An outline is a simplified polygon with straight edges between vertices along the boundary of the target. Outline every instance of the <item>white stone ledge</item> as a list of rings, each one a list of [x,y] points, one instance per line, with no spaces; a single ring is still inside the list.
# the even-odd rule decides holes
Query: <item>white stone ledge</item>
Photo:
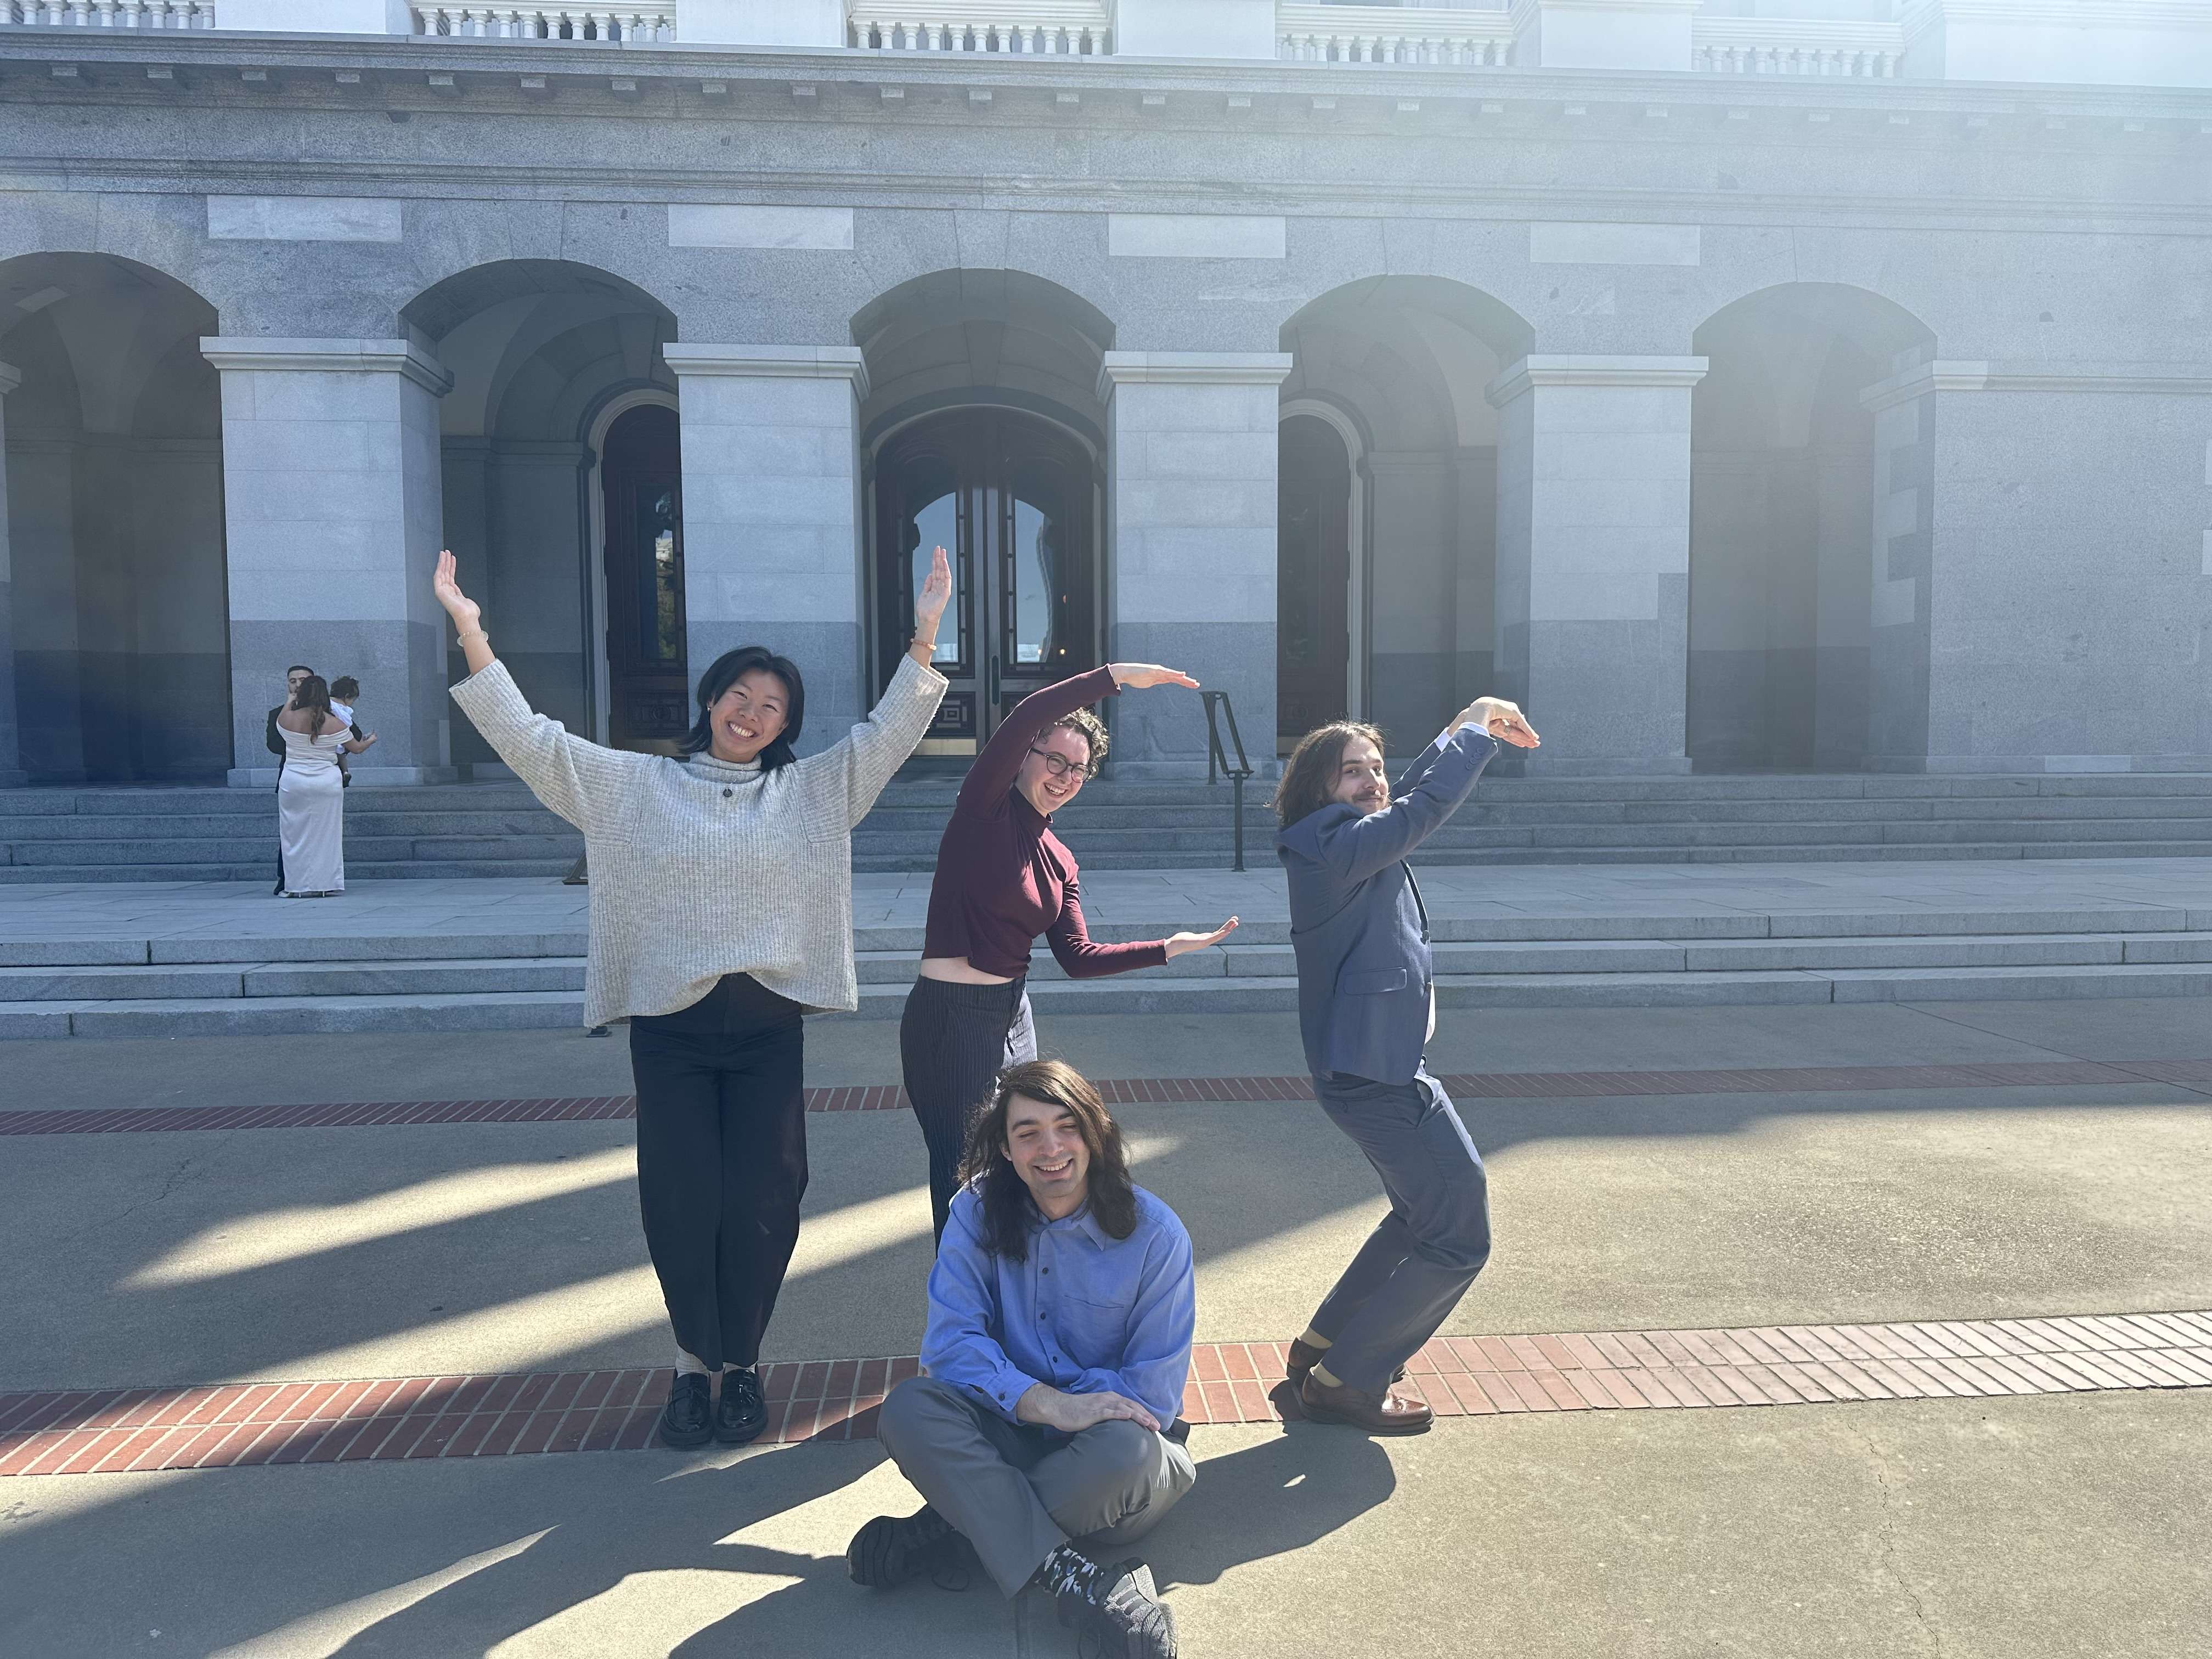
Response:
[[[1688,388],[1705,378],[1710,360],[1702,356],[1582,355],[1531,355],[1508,367],[1485,388],[1486,400],[1500,409],[1537,386],[1632,388]]]
[[[246,337],[203,337],[199,343],[202,354],[214,367],[224,371],[330,373],[396,373],[441,397],[452,389],[453,377],[422,349],[405,339],[318,339]]]
[[[1878,413],[1907,404],[1936,392],[2008,392],[2142,394],[2175,396],[2212,396],[2212,366],[2196,373],[2168,365],[2097,363],[2053,365],[1974,360],[1935,360],[1866,387],[1859,396],[1863,407]]]
[[[1109,351],[1103,354],[1096,392],[1100,402],[1109,401],[1115,386],[1131,383],[1223,386],[1279,386],[1294,367],[1294,358],[1286,353],[1141,352]]]
[[[676,374],[755,378],[847,380],[853,384],[856,396],[865,400],[869,392],[869,380],[862,352],[856,347],[770,344],[670,343],[660,348],[664,361]]]

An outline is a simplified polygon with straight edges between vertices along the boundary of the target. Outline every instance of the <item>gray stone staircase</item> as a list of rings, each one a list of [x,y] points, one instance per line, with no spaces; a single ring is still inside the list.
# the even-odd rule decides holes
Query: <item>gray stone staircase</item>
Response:
[[[1646,779],[1492,779],[1418,857],[1422,864],[1681,863],[2212,855],[2212,774],[2012,776],[1755,775]],[[0,884],[145,880],[273,880],[275,802],[267,790],[43,787],[0,791]],[[512,782],[349,791],[346,821],[348,872],[354,878],[561,875],[581,849],[580,836]],[[1226,868],[1232,842],[1228,787],[1104,780],[1093,782],[1064,827],[1087,868]],[[957,784],[946,777],[897,780],[855,834],[856,871],[928,871]],[[1247,861],[1265,865],[1273,824],[1256,781],[1246,798]]]
[[[1986,908],[1887,915],[1762,914],[1585,915],[1436,919],[1438,1002],[1448,1007],[1668,1006],[2212,995],[2212,911],[2136,907],[2039,910]],[[284,938],[191,937],[0,942],[0,1037],[169,1036],[313,1032],[574,1028],[581,1019],[583,933],[397,933]],[[1158,969],[1103,980],[1072,982],[1040,951],[1030,989],[1039,1015],[1294,1012],[1295,970],[1285,923],[1249,920],[1229,947],[1182,957]],[[856,936],[862,1019],[896,1019],[914,974],[921,933],[915,927],[862,927]],[[1101,929],[1111,937],[1157,937],[1162,927]]]

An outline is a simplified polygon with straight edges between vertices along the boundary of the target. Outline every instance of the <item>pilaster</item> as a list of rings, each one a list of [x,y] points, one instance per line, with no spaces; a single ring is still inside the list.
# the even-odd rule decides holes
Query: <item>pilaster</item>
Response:
[[[204,338],[202,354],[222,372],[224,489],[232,676],[234,787],[266,786],[276,764],[264,747],[265,711],[282,698],[287,664],[305,661],[326,678],[349,672],[362,681],[362,724],[380,740],[351,769],[358,782],[407,783],[450,781],[445,619],[429,590],[443,527],[438,401],[452,384],[442,368],[404,339]]]
[[[1282,353],[1104,353],[1097,392],[1109,409],[1109,659],[1161,663],[1188,671],[1209,689],[1228,690],[1252,763],[1264,773],[1273,770],[1276,709],[1278,398],[1294,359]],[[1186,775],[1204,771],[1207,751],[1204,705],[1196,696],[1151,692],[1115,705],[1114,763],[1122,776]]]
[[[1532,770],[1590,775],[1686,772],[1685,742],[1692,391],[1708,367],[1702,356],[1532,356],[1508,367],[1485,392],[1500,412],[1495,665],[1501,694],[1522,703],[1546,745],[1528,758]]]
[[[665,344],[662,356],[678,379],[682,424],[683,509],[689,670],[695,681],[718,655],[742,645],[761,643],[795,661],[806,678],[809,706],[799,750],[813,752],[840,738],[869,707],[864,670],[858,406],[868,392],[866,366],[856,347],[702,343]]]

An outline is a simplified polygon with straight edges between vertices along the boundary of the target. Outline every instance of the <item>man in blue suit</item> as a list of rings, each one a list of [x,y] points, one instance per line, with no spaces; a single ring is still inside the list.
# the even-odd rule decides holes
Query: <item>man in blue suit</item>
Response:
[[[1503,741],[1531,749],[1540,741],[1513,703],[1482,697],[1461,712],[1389,791],[1385,785],[1382,732],[1370,726],[1339,721],[1303,738],[1286,766],[1274,803],[1282,827],[1276,847],[1287,874],[1304,1047],[1319,1103],[1376,1169],[1391,1206],[1291,1347],[1287,1370],[1307,1417],[1393,1434],[1421,1432],[1431,1424],[1430,1406],[1394,1388],[1406,1363],[1437,1329],[1486,1262],[1490,1248],[1486,1180],[1480,1159],[1450,1100],[1425,1065],[1423,1049],[1434,1028],[1433,971],[1427,917],[1407,856],[1452,815]]]

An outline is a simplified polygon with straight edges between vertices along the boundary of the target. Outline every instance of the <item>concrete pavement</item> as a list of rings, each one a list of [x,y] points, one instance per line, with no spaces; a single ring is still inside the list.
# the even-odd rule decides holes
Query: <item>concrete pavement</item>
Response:
[[[1463,1419],[1393,1445],[1316,1429],[1200,1428],[1198,1490],[1146,1547],[1199,1655],[2172,1654],[2212,1614],[2203,1457],[2209,1390],[2176,1393]],[[915,1501],[870,1446],[809,1444],[689,1459],[662,1450],[0,1480],[0,1652],[78,1654],[1072,1654],[1039,1609],[923,1589],[870,1599],[844,1582],[838,1553],[860,1519]],[[2212,1103],[2192,1087],[2120,1085],[1481,1101],[1467,1115],[1492,1170],[1499,1253],[1449,1329],[1468,1333],[2026,1315],[2212,1305]],[[636,1225],[626,1123],[543,1123],[28,1135],[0,1141],[1,1389],[659,1364],[666,1340]],[[1458,1011],[1438,1033],[1437,1069],[1495,1071],[2205,1057],[2208,1006],[2161,1001],[1745,1010]],[[1307,1102],[1128,1106],[1141,1178],[1182,1212],[1197,1243],[1203,1340],[1286,1336],[1381,1208],[1368,1174]],[[625,1044],[575,1033],[36,1043],[0,1047],[8,1108],[626,1092]],[[903,1112],[816,1115],[807,1227],[770,1344],[785,1358],[914,1352],[928,1235],[919,1136]],[[1226,1019],[1060,1018],[1046,1040],[1100,1077],[1275,1075],[1297,1066],[1292,1022],[1274,1015]],[[810,1082],[884,1083],[897,1076],[885,1026],[828,1021],[810,1029]]]

